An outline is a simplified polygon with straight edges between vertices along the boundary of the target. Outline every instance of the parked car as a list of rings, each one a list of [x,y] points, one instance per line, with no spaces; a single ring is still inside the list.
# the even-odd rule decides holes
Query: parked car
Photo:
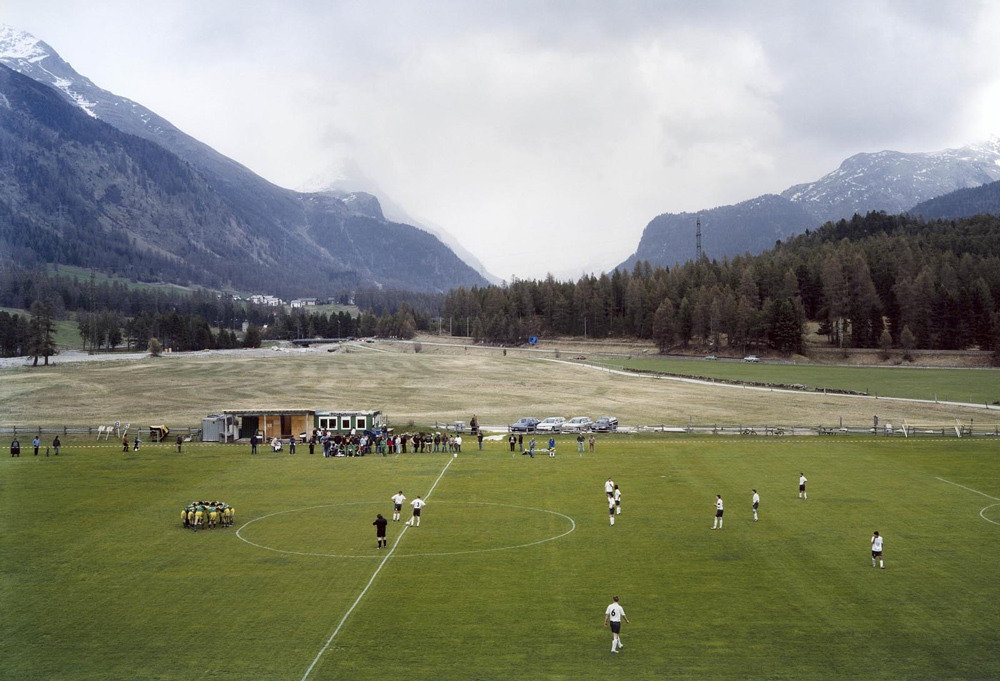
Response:
[[[759,357],[755,355],[749,355],[743,358],[743,362],[754,363],[759,363],[760,361]]]
[[[714,355],[708,355],[703,358],[706,360],[718,360],[718,357]]]
[[[532,417],[523,417],[510,426],[510,432],[523,432],[527,433],[531,432],[535,432],[537,426],[540,422],[539,419]]]
[[[560,432],[560,426],[567,420],[563,417],[548,417],[537,424],[536,429],[540,432]]]
[[[602,416],[595,421],[591,426],[591,430],[595,432],[613,432],[617,430],[618,426],[618,419],[610,416]]]
[[[589,431],[593,422],[589,417],[583,416],[578,416],[570,419],[561,425],[561,432],[565,433],[574,432],[584,432]]]

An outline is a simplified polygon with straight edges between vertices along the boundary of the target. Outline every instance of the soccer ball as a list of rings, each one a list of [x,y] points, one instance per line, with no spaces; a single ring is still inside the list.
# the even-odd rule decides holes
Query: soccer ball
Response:
[[[458,452],[454,453],[454,458],[457,458],[458,454],[456,453]]]

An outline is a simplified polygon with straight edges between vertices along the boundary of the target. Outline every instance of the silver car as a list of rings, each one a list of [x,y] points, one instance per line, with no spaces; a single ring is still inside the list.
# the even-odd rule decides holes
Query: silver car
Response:
[[[570,419],[561,425],[561,432],[567,433],[570,432],[585,432],[590,430],[592,421],[589,417],[583,416],[578,416]]]
[[[538,423],[536,427],[537,431],[542,432],[560,432],[561,426],[567,420],[563,417],[549,417]]]

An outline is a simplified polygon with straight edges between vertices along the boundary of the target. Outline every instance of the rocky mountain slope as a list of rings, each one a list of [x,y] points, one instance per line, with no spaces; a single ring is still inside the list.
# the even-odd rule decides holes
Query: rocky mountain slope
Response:
[[[641,260],[669,266],[695,257],[695,219],[702,219],[703,251],[711,257],[730,256],[744,252],[759,253],[777,241],[823,224],[872,211],[899,213],[913,209],[916,204],[964,188],[970,188],[1000,180],[1000,138],[994,137],[987,141],[961,148],[934,152],[905,154],[891,151],[857,154],[844,161],[838,169],[813,182],[796,185],[777,195],[767,195],[735,205],[715,208],[696,213],[664,214],[653,219],[645,229],[636,252],[618,267],[629,267]]]
[[[150,141],[169,153],[204,186],[214,200],[200,199],[182,209],[173,207],[173,222],[157,217],[163,202],[135,200],[128,222],[99,201],[105,192],[101,182],[88,186],[80,175],[76,195],[96,200],[91,206],[107,229],[119,231],[144,251],[174,231],[177,237],[196,233],[204,251],[210,241],[242,245],[234,251],[229,249],[222,258],[236,266],[217,271],[208,259],[183,270],[192,282],[216,283],[294,295],[327,294],[359,286],[377,286],[436,292],[460,285],[482,285],[486,281],[435,237],[412,226],[389,222],[370,201],[344,202],[331,195],[304,194],[278,187],[185,133],[141,105],[101,89],[77,72],[44,42],[8,26],[0,25],[0,63],[19,73],[4,75],[4,86],[19,93],[11,107],[45,128],[49,118],[70,119],[68,112],[11,76],[22,74],[51,89],[61,102],[92,123],[108,124],[118,131]],[[13,224],[27,221],[38,229],[61,230],[59,216],[48,215],[41,205],[32,207],[29,221],[23,202],[6,203],[7,222],[0,229],[11,233]],[[49,162],[81,172],[71,144],[55,145]],[[19,125],[6,130],[8,143],[18,147],[32,126],[23,119]],[[175,270],[153,268],[142,275],[176,281]],[[6,197],[12,199],[27,190],[7,182]],[[88,127],[79,120],[69,126],[78,131]],[[90,258],[85,266],[102,268],[101,263]],[[134,217],[145,206],[153,212],[138,218]],[[103,138],[108,131],[80,133]],[[44,263],[52,256],[37,252],[36,257]],[[116,140],[124,148],[135,144]],[[99,162],[90,155],[86,163]]]

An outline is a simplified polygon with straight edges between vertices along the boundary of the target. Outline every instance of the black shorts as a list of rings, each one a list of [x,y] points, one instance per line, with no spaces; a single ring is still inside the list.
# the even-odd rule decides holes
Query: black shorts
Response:
[[[620,634],[621,621],[611,621],[610,626],[612,633],[616,634]]]
[[[872,557],[875,558],[881,558],[882,554],[882,551],[874,551],[873,549],[872,553]]]
[[[620,506],[620,499],[616,499],[615,502],[616,506]]]
[[[615,513],[615,508],[616,507],[613,506],[609,507],[609,513],[612,515],[616,514]]]
[[[397,503],[395,504],[394,505],[394,511],[398,512],[401,511],[401,504]]]
[[[419,517],[421,515],[421,511],[419,508],[415,508],[413,512],[413,514],[415,517]]]
[[[760,502],[756,502],[754,503],[753,504],[753,509],[756,510],[758,509],[759,503]]]
[[[799,488],[800,492],[806,491],[805,490],[805,486],[804,484],[800,484]]]
[[[386,535],[384,531],[380,532],[377,532],[377,538],[380,539],[385,539]]]
[[[720,517],[719,518],[723,517],[724,510],[717,510],[716,515],[716,517]]]

